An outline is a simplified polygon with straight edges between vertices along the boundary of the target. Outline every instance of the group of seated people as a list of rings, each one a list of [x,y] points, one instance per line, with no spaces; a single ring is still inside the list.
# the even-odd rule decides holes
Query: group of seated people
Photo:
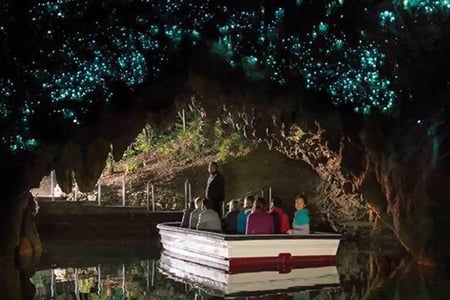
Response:
[[[212,209],[213,203],[208,199],[196,198],[193,203],[192,207],[184,211],[181,227],[231,234],[309,234],[309,211],[306,207],[306,196],[297,196],[294,198],[296,211],[292,223],[291,223],[287,214],[281,207],[281,201],[277,198],[271,199],[269,211],[264,210],[264,199],[261,197],[257,198],[251,195],[244,198],[244,208],[239,210],[239,201],[235,200],[229,202],[229,210],[222,220],[218,213]]]

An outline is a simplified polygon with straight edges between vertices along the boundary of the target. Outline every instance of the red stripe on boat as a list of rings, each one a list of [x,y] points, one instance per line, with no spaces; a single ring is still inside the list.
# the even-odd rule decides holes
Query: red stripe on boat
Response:
[[[233,274],[260,271],[278,271],[281,273],[289,273],[292,269],[331,266],[336,264],[335,256],[293,256],[289,253],[281,253],[276,257],[251,257],[233,258],[229,259],[229,273]]]

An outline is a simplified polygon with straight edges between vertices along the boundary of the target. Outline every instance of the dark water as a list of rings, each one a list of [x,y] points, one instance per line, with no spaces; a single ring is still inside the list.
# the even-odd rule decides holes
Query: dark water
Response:
[[[161,270],[164,260],[161,256],[158,241],[145,241],[97,242],[54,242],[46,244],[46,252],[40,257],[28,286],[22,286],[24,298],[35,299],[224,299],[294,299],[298,300],[319,299],[450,299],[448,292],[450,284],[443,271],[440,272],[420,269],[402,252],[385,245],[379,249],[367,243],[356,243],[342,242],[339,249],[336,268],[330,268],[323,270],[293,270],[282,273],[276,272],[258,274],[259,285],[247,287],[247,291],[237,292],[234,286],[211,288],[211,282],[215,282],[216,278],[210,278],[210,285],[204,285],[197,280],[187,280]],[[229,285],[238,285],[247,279],[237,278]],[[295,280],[285,278],[297,273]],[[227,293],[227,289],[233,292],[230,297]]]

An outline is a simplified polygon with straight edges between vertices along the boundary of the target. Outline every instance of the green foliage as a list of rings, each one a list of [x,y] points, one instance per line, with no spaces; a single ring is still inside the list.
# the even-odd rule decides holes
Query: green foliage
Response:
[[[172,158],[176,158],[179,160],[191,160],[202,155],[204,149],[203,145],[204,143],[204,139],[200,132],[199,128],[191,128],[184,131],[180,131],[175,138],[164,143],[154,149],[163,157],[168,159]]]
[[[219,161],[225,161],[229,159],[241,156],[247,154],[251,150],[252,146],[251,141],[246,138],[242,135],[236,132],[234,132],[224,138],[223,138],[219,146],[217,156]]]
[[[143,153],[147,152],[151,150],[151,136],[148,135],[146,129],[144,129],[137,137],[133,145],[137,152],[142,153]]]
[[[213,128],[214,132],[214,137],[218,140],[222,139],[222,138],[224,135],[224,130],[220,121],[216,121]]]
[[[128,160],[127,159],[127,163],[125,172],[126,174],[135,172],[137,170],[145,166],[145,161],[139,159],[139,158],[135,156]]]
[[[246,154],[251,149],[252,143],[240,134],[226,127],[218,120],[211,126],[205,122],[205,114],[202,108],[194,105],[183,111],[178,113],[179,117],[175,123],[165,131],[156,135],[148,124],[128,148],[124,154],[124,158],[126,163],[126,172],[134,172],[143,166],[145,161],[138,157],[142,153],[155,153],[163,159],[176,159],[180,161],[191,161],[203,156],[211,154],[218,154],[218,161],[225,161],[230,158]]]

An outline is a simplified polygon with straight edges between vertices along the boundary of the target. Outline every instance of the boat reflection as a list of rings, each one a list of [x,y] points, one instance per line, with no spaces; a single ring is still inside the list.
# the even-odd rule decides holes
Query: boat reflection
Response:
[[[231,274],[217,269],[171,257],[163,253],[161,256],[159,267],[161,272],[173,280],[185,283],[192,289],[197,289],[204,299],[208,299],[206,295],[230,298],[236,298],[265,299],[271,295],[271,299],[286,299],[282,297],[298,299],[309,299],[309,295],[310,291],[319,290],[323,291],[329,288],[338,288],[340,283],[338,272],[336,266],[319,266],[300,268],[287,269],[282,267],[278,270],[246,270],[240,273]],[[279,296],[274,298],[275,294]]]

